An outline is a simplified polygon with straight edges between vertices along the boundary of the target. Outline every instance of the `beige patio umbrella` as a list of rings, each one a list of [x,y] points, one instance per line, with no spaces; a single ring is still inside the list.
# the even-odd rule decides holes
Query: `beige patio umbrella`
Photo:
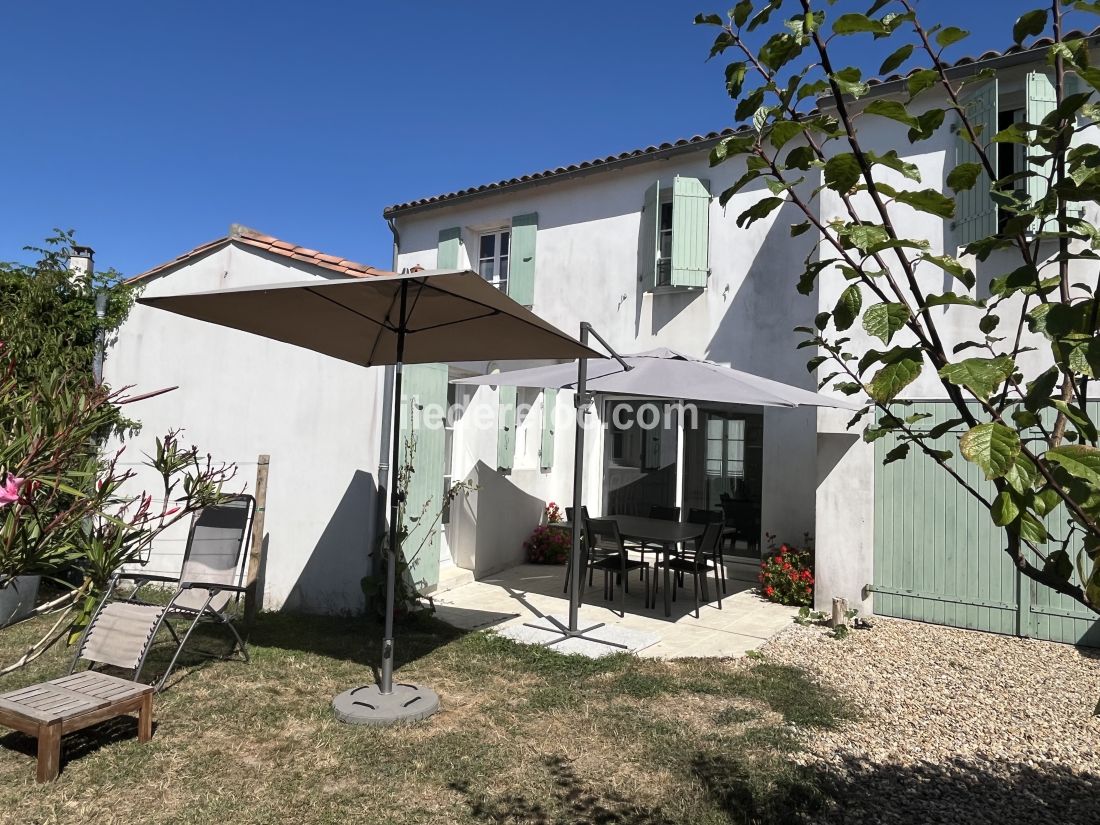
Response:
[[[395,365],[393,397],[399,405],[403,364],[466,361],[595,358],[604,357],[535,315],[470,270],[435,270],[351,280],[298,282],[138,299],[142,304],[295,345],[362,366]],[[400,418],[388,411],[392,428],[392,453],[389,503],[390,515],[385,621],[380,682],[348,690],[333,699],[334,710],[341,720],[360,724],[384,724],[426,718],[439,708],[438,696],[427,687],[405,684],[393,686],[393,626],[399,505],[396,495],[400,457]]]

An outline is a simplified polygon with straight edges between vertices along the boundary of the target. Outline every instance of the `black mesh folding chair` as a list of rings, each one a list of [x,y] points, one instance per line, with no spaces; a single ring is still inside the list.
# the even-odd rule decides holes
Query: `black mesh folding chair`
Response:
[[[200,623],[211,623],[226,627],[235,641],[230,658],[239,651],[242,661],[249,661],[247,647],[232,621],[229,605],[246,591],[241,582],[241,564],[248,541],[255,505],[252,496],[240,495],[200,511],[192,518],[180,578],[141,573],[118,573],[112,579],[105,595],[81,637],[70,672],[74,671],[81,660],[107,664],[133,671],[133,680],[138,680],[157,632],[164,626],[177,645],[167,669],[157,684],[157,691],[162,689],[192,634]],[[141,590],[147,585],[175,585],[175,591],[167,604],[149,603],[140,599]],[[135,587],[123,598],[115,598],[121,582],[131,582]],[[173,620],[190,622],[182,636],[172,624]]]

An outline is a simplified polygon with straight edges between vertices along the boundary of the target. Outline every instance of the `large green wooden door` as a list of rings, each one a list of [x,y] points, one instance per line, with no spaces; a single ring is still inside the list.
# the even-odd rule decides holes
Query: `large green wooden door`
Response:
[[[401,407],[402,468],[406,463],[410,441],[412,454],[412,469],[405,509],[405,520],[410,532],[403,547],[413,580],[420,589],[431,588],[438,584],[441,522],[439,516],[443,505],[445,457],[445,430],[441,416],[446,414],[448,378],[448,367],[444,363],[406,366],[403,371]]]
[[[1003,532],[993,524],[987,512],[932,460],[914,450],[907,459],[882,466],[881,461],[898,442],[891,434],[876,441],[874,558],[874,608],[878,614],[958,627],[1100,646],[1100,625],[1092,614],[1069,599],[1018,574],[1003,550]],[[950,465],[972,486],[992,498],[996,492],[977,467],[958,456],[958,431],[946,433],[936,446],[955,452]],[[931,426],[955,417],[953,406],[939,402],[914,403],[908,412],[931,414],[921,425]],[[1064,530],[1065,515],[1056,509],[1047,519],[1047,527],[1055,537]]]

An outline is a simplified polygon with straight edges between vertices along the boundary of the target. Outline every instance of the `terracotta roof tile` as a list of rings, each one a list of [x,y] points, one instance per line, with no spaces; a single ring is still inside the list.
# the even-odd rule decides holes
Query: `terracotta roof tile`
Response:
[[[736,129],[731,128],[626,151],[618,154],[537,172],[388,206],[383,209],[383,217],[391,217],[405,211],[431,207],[487,191],[510,189],[585,170],[637,160],[655,159],[663,153],[675,153],[686,148],[695,147],[701,149],[715,143],[723,137],[750,129],[752,126],[741,126]],[[1013,46],[1002,51],[990,50],[978,56],[964,56],[953,62],[949,68],[960,68],[1004,57],[1048,48],[1052,42],[1050,38],[1041,38],[1028,45]],[[1093,40],[1100,40],[1100,26],[1086,34],[1077,30],[1064,35],[1065,40],[1088,37]],[[908,75],[895,74],[884,78],[871,78],[866,81],[869,85],[874,86],[902,79]]]
[[[300,261],[324,269],[353,277],[369,277],[379,275],[392,274],[388,271],[293,244],[239,225],[233,224],[228,235],[201,245],[167,262],[129,279],[130,283],[137,282],[161,273],[205,253],[230,243],[239,243],[290,259]]]

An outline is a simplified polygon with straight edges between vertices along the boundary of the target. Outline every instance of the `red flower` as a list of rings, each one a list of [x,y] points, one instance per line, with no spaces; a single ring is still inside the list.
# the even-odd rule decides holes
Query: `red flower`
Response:
[[[775,592],[773,587],[769,585],[764,588],[764,592],[765,596],[769,597],[769,598],[773,596]]]

